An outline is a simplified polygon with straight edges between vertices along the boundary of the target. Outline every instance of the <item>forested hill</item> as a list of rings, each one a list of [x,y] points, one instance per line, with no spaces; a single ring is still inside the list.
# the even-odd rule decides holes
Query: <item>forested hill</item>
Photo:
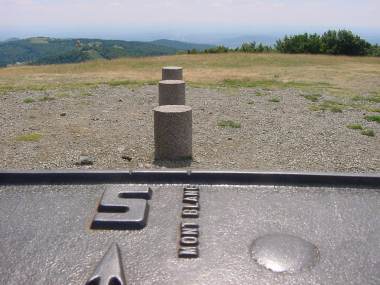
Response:
[[[85,61],[100,58],[109,59],[132,56],[152,56],[176,54],[177,52],[194,49],[201,50],[208,47],[203,45],[166,40],[161,40],[153,42],[145,42],[112,40],[88,39],[59,39],[44,37],[32,37],[34,38],[9,40],[5,42],[0,42],[0,66],[4,66],[21,63],[32,64],[49,64],[72,63]]]

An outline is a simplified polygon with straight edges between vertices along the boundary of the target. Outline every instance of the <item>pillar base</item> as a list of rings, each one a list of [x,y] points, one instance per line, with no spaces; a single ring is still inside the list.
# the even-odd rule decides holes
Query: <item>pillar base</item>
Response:
[[[192,158],[192,108],[184,105],[165,105],[154,108],[154,130],[155,152],[155,160],[188,160]]]

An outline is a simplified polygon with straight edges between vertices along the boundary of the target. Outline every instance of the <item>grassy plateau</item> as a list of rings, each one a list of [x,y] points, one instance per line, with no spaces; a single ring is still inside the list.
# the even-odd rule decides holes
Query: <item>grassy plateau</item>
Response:
[[[43,90],[54,88],[67,88],[90,87],[103,83],[115,86],[124,85],[154,84],[160,79],[162,66],[172,65],[185,67],[185,81],[194,86],[247,87],[259,87],[273,89],[295,88],[313,91],[327,90],[334,94],[354,97],[359,104],[362,99],[359,95],[368,94],[372,96],[369,100],[378,100],[380,89],[380,58],[313,55],[257,54],[231,53],[227,54],[211,54],[183,55],[137,58],[125,58],[113,60],[98,60],[76,64],[33,66],[20,66],[0,68],[0,93],[19,89]]]

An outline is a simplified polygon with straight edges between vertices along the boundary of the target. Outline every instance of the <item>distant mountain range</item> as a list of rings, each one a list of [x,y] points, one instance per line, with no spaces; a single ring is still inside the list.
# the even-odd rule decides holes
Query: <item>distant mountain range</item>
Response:
[[[111,59],[123,57],[155,56],[164,55],[171,55],[180,52],[194,49],[199,50],[203,50],[212,47],[212,45],[198,44],[162,39],[150,42],[127,41],[117,40],[85,39],[84,38],[76,39],[60,39],[45,37],[32,37],[34,38],[20,39],[14,38],[0,43],[0,66],[4,66],[16,64],[49,64],[72,63],[85,61],[95,59]]]
[[[269,35],[244,35],[242,36],[227,38],[220,39],[219,42],[220,44],[228,47],[233,48],[239,47],[244,43],[256,42],[258,44],[260,43],[265,45],[272,46],[273,46],[280,37],[273,36]]]

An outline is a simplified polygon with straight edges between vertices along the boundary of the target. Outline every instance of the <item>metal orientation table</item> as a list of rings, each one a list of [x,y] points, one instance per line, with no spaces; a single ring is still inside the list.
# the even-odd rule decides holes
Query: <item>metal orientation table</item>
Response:
[[[380,175],[317,173],[220,172],[216,171],[142,171],[0,171],[0,284],[77,284],[100,285],[143,284],[374,284],[380,284]]]

